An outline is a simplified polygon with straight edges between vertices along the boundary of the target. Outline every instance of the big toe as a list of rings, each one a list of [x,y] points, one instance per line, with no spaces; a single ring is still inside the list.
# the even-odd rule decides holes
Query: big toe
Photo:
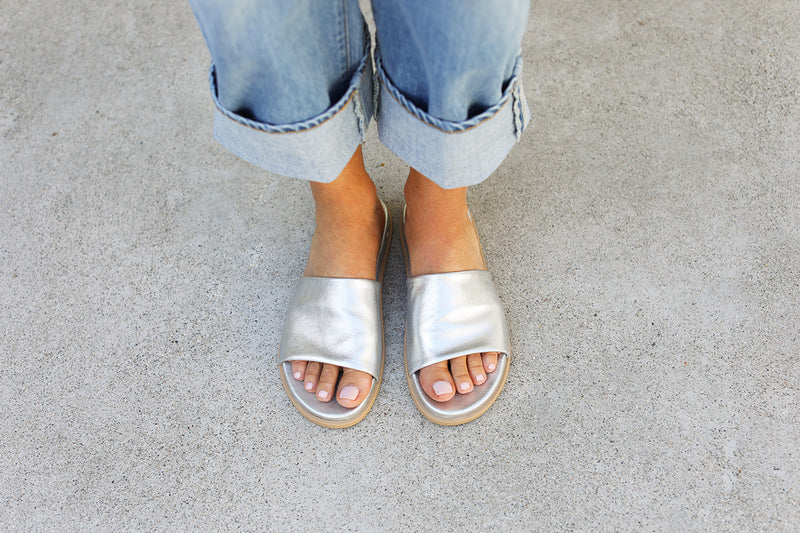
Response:
[[[420,384],[427,395],[435,401],[442,402],[446,402],[454,397],[456,390],[454,381],[448,367],[448,361],[430,365],[421,369],[419,374]]]
[[[351,369],[344,368],[339,384],[337,395],[337,400],[340,405],[347,408],[353,408],[361,404],[367,397],[370,391],[372,385],[373,379],[371,375],[367,373]]]

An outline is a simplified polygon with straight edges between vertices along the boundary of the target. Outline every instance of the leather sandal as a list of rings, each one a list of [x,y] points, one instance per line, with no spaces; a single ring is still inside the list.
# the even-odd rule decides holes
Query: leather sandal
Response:
[[[459,425],[478,418],[493,404],[504,386],[509,370],[509,336],[504,311],[490,274],[487,270],[468,270],[456,272],[421,275],[407,278],[407,306],[404,357],[407,378],[412,398],[419,411],[429,420],[440,425]],[[496,370],[487,374],[487,381],[474,387],[467,395],[458,393],[448,402],[433,401],[422,388],[418,373],[424,367],[460,356],[486,352],[499,352]],[[401,241],[407,276],[410,271],[409,254],[404,232],[405,212],[404,208],[401,229]]]
[[[382,379],[385,355],[381,298],[382,282],[391,241],[392,225],[387,207],[381,202],[385,217],[385,223],[377,260],[375,279],[304,277],[300,280],[284,320],[278,358],[281,380],[290,400],[305,418],[321,426],[332,428],[343,428],[351,426],[362,420],[374,404]],[[362,403],[353,408],[342,407],[337,401],[320,402],[314,394],[305,390],[302,382],[292,378],[291,362],[297,360],[325,363],[369,373],[373,378],[371,389]]]

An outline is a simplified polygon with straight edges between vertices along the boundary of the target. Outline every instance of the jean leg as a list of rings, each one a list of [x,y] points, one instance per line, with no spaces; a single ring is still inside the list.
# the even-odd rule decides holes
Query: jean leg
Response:
[[[527,20],[529,0],[372,0],[379,46],[376,57],[381,83],[381,97],[378,117],[381,141],[412,166],[443,187],[450,188],[478,183],[494,171],[517,140],[530,117],[521,84],[520,44]]]
[[[369,58],[369,38],[356,0],[319,1],[314,0],[189,0],[212,57],[210,76],[212,95],[216,104],[215,137],[236,155],[276,173],[318,181],[331,181],[337,176],[362,140],[372,108],[372,76]]]

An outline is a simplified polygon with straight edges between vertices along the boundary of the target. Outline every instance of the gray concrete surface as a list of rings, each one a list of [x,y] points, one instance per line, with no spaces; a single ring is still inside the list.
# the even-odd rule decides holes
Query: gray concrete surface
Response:
[[[0,531],[124,530],[525,531],[798,531],[800,520],[800,334],[800,102],[800,4],[793,1],[536,1],[524,44],[525,82],[535,122],[495,176],[471,192],[471,203],[512,328],[513,366],[505,392],[485,417],[465,426],[445,429],[426,422],[412,405],[401,366],[405,276],[397,246],[391,256],[385,292],[388,361],[384,386],[372,413],[356,427],[341,432],[315,427],[297,414],[283,393],[274,365],[282,315],[301,271],[312,228],[311,200],[306,185],[268,174],[227,154],[211,137],[212,106],[206,87],[207,52],[186,3],[0,1]],[[404,164],[377,143],[373,128],[366,163],[395,214],[401,208]]]

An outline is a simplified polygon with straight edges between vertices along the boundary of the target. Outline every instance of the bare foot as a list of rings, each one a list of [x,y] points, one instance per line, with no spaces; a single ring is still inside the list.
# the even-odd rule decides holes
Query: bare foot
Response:
[[[316,226],[305,271],[305,276],[369,279],[375,279],[377,258],[384,226],[384,214],[373,183],[364,169],[361,146],[341,173],[333,182],[326,184],[311,181],[311,188],[315,203]],[[305,390],[316,395],[318,401],[327,402],[335,397],[339,404],[348,408],[356,407],[366,398],[370,390],[373,378],[369,373],[317,362],[293,361],[292,374],[297,381],[303,381]]]
[[[466,187],[454,189],[443,189],[412,168],[405,186],[406,214],[404,229],[409,252],[410,276],[426,274],[485,269],[477,233],[468,213],[466,198]],[[471,354],[428,366],[420,370],[420,384],[428,396],[435,401],[445,402],[453,398],[456,393],[466,394],[487,381],[487,375],[496,369],[498,352]]]

